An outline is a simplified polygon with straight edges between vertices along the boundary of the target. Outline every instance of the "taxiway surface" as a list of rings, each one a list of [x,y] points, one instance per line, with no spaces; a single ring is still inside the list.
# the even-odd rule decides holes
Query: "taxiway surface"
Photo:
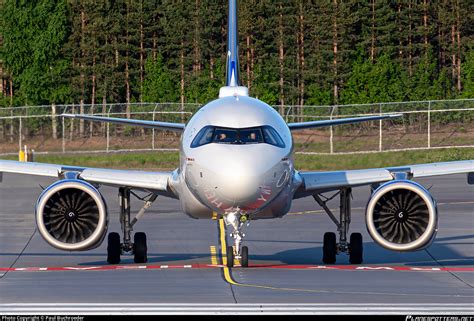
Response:
[[[343,312],[346,306],[372,311],[378,307],[411,307],[436,307],[440,311],[450,311],[451,307],[462,307],[473,313],[474,300],[474,186],[467,184],[466,174],[417,180],[430,189],[439,205],[439,230],[435,241],[428,249],[409,253],[399,253],[385,250],[373,242],[366,230],[363,213],[369,194],[369,187],[354,189],[353,212],[351,232],[362,232],[364,239],[364,263],[360,266],[350,266],[346,255],[338,255],[336,266],[326,266],[321,262],[323,233],[335,230],[335,226],[311,198],[296,200],[289,214],[282,219],[254,221],[245,231],[245,243],[249,248],[250,268],[225,268],[213,265],[222,263],[221,239],[222,229],[216,220],[194,220],[181,213],[178,201],[160,197],[136,226],[135,231],[146,231],[148,239],[148,264],[134,265],[132,256],[123,256],[119,266],[108,270],[106,260],[106,242],[96,249],[85,252],[64,252],[50,247],[37,232],[34,219],[34,206],[43,186],[49,185],[51,179],[5,174],[0,185],[0,297],[0,310],[54,304],[56,308],[61,305],[96,304],[109,307],[116,303],[149,309],[162,305],[180,310],[180,304],[222,307],[250,304],[280,304],[299,304],[303,307],[333,307]],[[110,214],[109,231],[121,231],[118,220],[119,210],[116,189],[104,187],[100,189],[107,201]],[[142,204],[135,200],[132,204],[132,216]],[[338,209],[338,200],[329,203],[331,208]]]

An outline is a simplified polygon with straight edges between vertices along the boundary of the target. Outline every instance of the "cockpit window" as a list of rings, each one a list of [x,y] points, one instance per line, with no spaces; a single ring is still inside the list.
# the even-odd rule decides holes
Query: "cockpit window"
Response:
[[[275,129],[269,126],[264,126],[263,128],[264,138],[265,142],[272,145],[283,148],[285,147],[285,145],[279,134],[277,133]]]
[[[206,126],[198,133],[191,144],[192,149],[209,143],[230,144],[252,144],[265,143],[282,148],[285,148],[284,142],[274,128],[267,126],[248,128],[238,129],[218,127],[210,126]]]
[[[238,141],[238,131],[236,130],[220,128],[215,128],[214,133],[214,137],[213,142],[218,143],[225,143],[230,144],[239,142]]]
[[[241,129],[239,132],[240,139],[242,143],[248,144],[255,143],[264,143],[260,127],[259,128],[253,128],[249,129]]]
[[[214,132],[214,127],[210,126],[207,126],[202,129],[196,136],[193,141],[191,145],[192,148],[204,145],[209,143],[212,141]]]

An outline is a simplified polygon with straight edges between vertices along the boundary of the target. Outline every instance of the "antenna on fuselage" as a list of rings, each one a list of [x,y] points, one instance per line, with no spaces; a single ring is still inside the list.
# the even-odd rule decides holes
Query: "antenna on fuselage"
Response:
[[[238,30],[237,7],[237,0],[229,0],[228,21],[227,53],[226,74],[226,86],[221,88],[219,93],[219,97],[234,96],[248,96],[248,90],[246,87],[240,86],[240,76],[238,50]]]

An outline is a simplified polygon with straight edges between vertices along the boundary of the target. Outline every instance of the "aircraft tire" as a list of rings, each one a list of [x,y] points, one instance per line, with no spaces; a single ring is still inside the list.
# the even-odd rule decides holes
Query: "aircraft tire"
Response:
[[[108,264],[119,264],[121,259],[120,257],[121,255],[121,249],[120,236],[117,232],[112,232],[108,234],[107,259]]]
[[[244,267],[248,267],[248,248],[247,246],[243,246],[241,252],[241,266]]]
[[[352,233],[350,237],[349,258],[350,263],[353,264],[361,264],[363,260],[363,241],[361,233]]]
[[[322,261],[326,264],[333,264],[336,262],[337,248],[336,238],[336,234],[332,232],[328,232],[324,234],[323,245],[323,257]]]
[[[146,234],[142,232],[136,232],[134,236],[134,243],[133,247],[134,253],[134,262],[137,263],[146,263],[147,261],[147,243]]]
[[[226,259],[227,257],[227,264],[226,264],[229,268],[234,266],[234,257],[233,246],[227,246]]]

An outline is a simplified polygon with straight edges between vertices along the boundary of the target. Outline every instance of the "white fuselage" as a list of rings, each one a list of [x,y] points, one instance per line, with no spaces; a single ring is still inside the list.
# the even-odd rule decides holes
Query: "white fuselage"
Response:
[[[248,215],[253,219],[280,217],[288,213],[294,191],[300,182],[294,182],[293,145],[291,133],[285,121],[272,107],[257,99],[246,96],[230,96],[217,99],[204,106],[191,118],[182,134],[180,152],[180,167],[177,172],[175,187],[180,189],[180,198],[184,212],[194,218],[211,218],[214,212],[221,215],[237,211]],[[278,135],[283,143],[278,146],[267,143],[268,139],[261,138],[261,142],[249,143],[223,143],[212,141],[199,146],[192,146],[201,131],[208,130],[210,138],[213,128],[234,130],[253,128],[261,134],[261,127]],[[242,135],[250,130],[246,130],[238,133]]]

